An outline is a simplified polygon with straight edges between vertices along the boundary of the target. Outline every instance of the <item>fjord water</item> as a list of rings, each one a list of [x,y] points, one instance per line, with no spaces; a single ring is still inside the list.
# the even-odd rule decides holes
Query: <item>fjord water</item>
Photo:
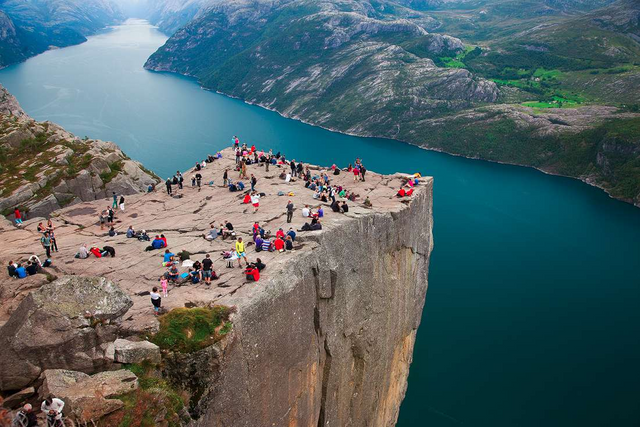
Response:
[[[143,21],[129,21],[92,38],[83,45],[48,52],[0,72],[0,82],[16,96],[27,112],[37,119],[55,121],[77,135],[116,141],[128,155],[165,177],[228,145],[236,133],[242,140],[285,152],[289,157],[319,164],[345,164],[361,156],[369,169],[385,173],[418,171],[435,177],[435,248],[431,261],[429,289],[410,374],[408,392],[400,413],[399,425],[404,426],[639,426],[640,414],[640,209],[611,199],[601,191],[571,179],[548,176],[529,169],[458,158],[391,141],[343,136],[283,118],[276,114],[202,89],[194,81],[174,75],[146,72],[141,65],[167,38]]]

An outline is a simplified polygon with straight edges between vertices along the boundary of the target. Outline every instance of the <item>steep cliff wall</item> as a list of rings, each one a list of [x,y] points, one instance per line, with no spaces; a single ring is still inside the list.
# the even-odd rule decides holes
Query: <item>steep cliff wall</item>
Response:
[[[420,321],[426,293],[429,256],[433,246],[431,182],[428,191],[423,191],[405,208],[398,212],[375,213],[344,222],[339,227],[318,235],[314,248],[269,272],[269,280],[257,287],[244,288],[220,302],[238,306],[239,312],[234,320],[235,338],[226,350],[217,375],[201,402],[203,415],[194,425],[199,427],[225,425],[242,426],[390,426],[395,424],[406,387],[416,333]]]

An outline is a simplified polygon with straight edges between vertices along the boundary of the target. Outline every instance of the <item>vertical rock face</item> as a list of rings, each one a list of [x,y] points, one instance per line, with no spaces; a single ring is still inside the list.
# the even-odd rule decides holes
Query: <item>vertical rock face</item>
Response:
[[[237,305],[239,311],[234,321],[235,337],[226,349],[218,372],[200,403],[201,417],[194,426],[232,425],[237,426],[305,425],[322,426],[390,426],[395,424],[406,389],[408,372],[426,293],[430,252],[432,248],[432,180],[422,189],[412,201],[399,211],[373,213],[346,220],[339,226],[312,237],[304,243],[317,247],[284,264],[271,266],[270,279],[245,292],[240,291],[223,302]]]

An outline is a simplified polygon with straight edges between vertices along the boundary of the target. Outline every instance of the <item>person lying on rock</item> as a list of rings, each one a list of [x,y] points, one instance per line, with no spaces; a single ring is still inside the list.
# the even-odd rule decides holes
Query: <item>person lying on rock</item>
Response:
[[[47,420],[48,426],[57,427],[63,427],[62,417],[63,411],[65,405],[63,400],[56,398],[52,396],[48,396],[41,404],[41,411],[47,416]]]
[[[110,246],[104,246],[102,249],[102,257],[110,256],[111,257],[115,257],[115,255],[116,253],[114,248]]]

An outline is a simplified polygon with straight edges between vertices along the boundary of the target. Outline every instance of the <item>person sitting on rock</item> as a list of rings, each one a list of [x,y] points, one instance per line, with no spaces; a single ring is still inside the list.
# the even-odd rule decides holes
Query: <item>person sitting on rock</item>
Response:
[[[133,227],[134,226],[129,226],[129,227],[126,233],[126,237],[129,238],[136,238],[137,236],[137,235]]]
[[[276,238],[279,238],[284,239],[285,235],[285,234],[282,228],[279,228],[277,232],[276,233]]]
[[[174,262],[169,268],[167,277],[169,281],[176,282],[179,278],[179,272],[176,264]]]
[[[248,281],[252,281],[255,282],[259,281],[260,276],[260,272],[256,265],[253,263],[249,265],[248,265],[245,270],[245,276]]]
[[[269,252],[274,250],[274,247],[272,242],[268,239],[264,239],[261,245],[262,251]]]
[[[17,412],[11,426],[20,427],[38,427],[38,420],[36,415],[32,408],[32,404],[26,404]]]
[[[9,261],[7,269],[8,271],[9,276],[13,278],[17,278],[18,277],[16,272],[17,266],[17,264],[12,261]]]
[[[163,263],[162,265],[166,267],[167,266],[171,265],[173,262],[173,258],[175,255],[167,249],[166,249],[164,254],[163,257]]]
[[[210,225],[210,229],[209,232],[205,235],[205,239],[209,241],[212,241],[216,239],[220,234],[218,230],[216,229],[214,224],[213,223]]]
[[[293,250],[293,241],[291,237],[292,236],[287,235],[285,241],[285,249],[289,251],[292,250]]]
[[[285,248],[285,244],[283,239],[279,237],[275,239],[274,243],[274,247],[276,251],[280,252],[284,252]]]
[[[117,235],[117,233],[114,227],[112,225],[108,233],[108,235],[111,237],[113,237]]]
[[[38,273],[38,268],[39,266],[31,261],[28,261],[27,264],[26,270],[28,275],[34,275]]]
[[[65,405],[64,401],[58,398],[52,396],[48,396],[41,404],[41,410],[47,417],[48,426],[57,427],[63,427],[62,418],[63,410]]]
[[[302,216],[306,218],[308,218],[311,214],[311,208],[310,210],[309,205],[305,205],[305,206],[302,210]]]
[[[349,211],[349,207],[346,202],[347,201],[343,202],[342,206],[341,207],[341,212],[343,213],[347,213]]]
[[[164,241],[159,237],[161,236],[156,235],[155,238],[151,244],[151,245],[146,248],[147,251],[160,249],[166,246]]]
[[[147,233],[146,230],[142,230],[138,235],[137,233],[137,237],[139,241],[150,241],[150,238]]]
[[[24,266],[21,265],[23,264],[18,263],[15,271],[16,275],[16,277],[20,279],[28,277],[27,276],[27,272]]]
[[[85,259],[88,258],[89,254],[86,244],[82,244],[84,245],[81,245],[78,251],[75,256],[75,258],[81,259]]]
[[[372,202],[371,202],[369,197],[367,196],[364,201],[363,203],[365,207],[370,208],[372,207]]]

